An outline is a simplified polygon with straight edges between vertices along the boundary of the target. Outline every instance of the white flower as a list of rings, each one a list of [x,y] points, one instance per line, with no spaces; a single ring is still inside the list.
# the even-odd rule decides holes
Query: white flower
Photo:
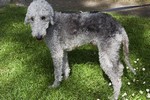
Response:
[[[135,65],[137,62],[138,61],[134,61]]]
[[[137,80],[133,79],[133,83],[134,82]]]
[[[134,92],[132,95],[133,96],[135,96]]]
[[[129,69],[128,65],[126,68],[127,69]]]
[[[145,68],[142,68],[142,71],[145,71]]]
[[[124,100],[129,100],[127,98]]]
[[[132,83],[129,82],[126,84],[130,85]]]
[[[107,85],[111,86],[113,84],[111,82]]]
[[[143,84],[147,83],[145,82],[144,80]]]
[[[150,97],[150,93],[148,93],[147,96],[148,100]]]
[[[138,92],[141,94],[143,94],[143,91],[141,90]]]
[[[123,97],[127,96],[127,95],[126,91],[122,96]]]
[[[139,58],[137,58],[137,61],[139,61]]]
[[[146,92],[150,92],[150,90],[148,89],[146,89]]]
[[[136,71],[135,67],[134,70]]]
[[[101,99],[96,99],[99,100]]]

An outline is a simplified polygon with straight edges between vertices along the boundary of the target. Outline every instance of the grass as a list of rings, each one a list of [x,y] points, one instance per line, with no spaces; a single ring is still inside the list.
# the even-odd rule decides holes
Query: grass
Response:
[[[49,51],[44,42],[40,42],[31,37],[31,32],[30,27],[23,24],[26,11],[26,8],[12,6],[8,6],[0,9],[0,71],[0,100],[54,100],[97,100],[95,99],[107,100],[111,95],[113,91],[111,86],[108,85],[109,81],[105,74],[102,71],[99,66],[97,51],[96,47],[90,45],[86,45],[79,48],[69,53],[69,59],[71,70],[71,75],[68,80],[62,82],[61,87],[54,89],[49,89],[48,85],[52,84],[53,80],[53,67],[52,62]],[[149,79],[150,71],[150,24],[150,18],[144,18],[136,16],[124,16],[117,14],[111,14],[119,21],[120,21],[125,28],[128,34],[130,41],[130,56],[131,62],[135,69],[136,69],[137,75],[135,76],[127,69],[124,70],[123,80],[123,85],[121,91],[120,100],[126,99],[131,100],[149,100],[146,98],[147,94],[146,89],[150,89],[150,77]],[[122,97],[126,92],[127,96]],[[130,81],[130,85],[126,84]]]

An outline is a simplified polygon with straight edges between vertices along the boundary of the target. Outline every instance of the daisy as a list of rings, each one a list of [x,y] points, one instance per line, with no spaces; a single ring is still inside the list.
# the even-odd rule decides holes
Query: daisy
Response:
[[[150,90],[148,89],[146,89],[147,94],[149,91],[150,93]]]
[[[150,98],[150,93],[148,93],[147,96],[147,98]]]
[[[126,84],[130,85],[132,83],[129,82]]]
[[[134,92],[133,94],[132,92],[132,96],[135,96]]]
[[[123,97],[127,96],[127,95],[126,91],[122,96]]]
[[[111,86],[113,84],[111,82],[107,85]]]
[[[137,80],[133,79],[133,83],[134,82]]]
[[[145,71],[145,68],[142,68],[142,71]]]
[[[143,94],[143,91],[141,90],[138,92],[141,94]]]
[[[145,82],[144,80],[143,84],[147,83]]]
[[[134,61],[135,65],[137,62],[138,61]]]

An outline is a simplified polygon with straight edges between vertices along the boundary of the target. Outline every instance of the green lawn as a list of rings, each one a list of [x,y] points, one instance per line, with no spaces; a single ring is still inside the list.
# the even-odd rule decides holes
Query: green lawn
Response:
[[[111,96],[113,91],[111,86],[108,85],[110,81],[107,77],[103,72],[99,66],[97,51],[97,48],[91,45],[86,45],[79,48],[69,53],[69,59],[71,70],[71,74],[68,80],[62,82],[61,86],[55,89],[49,89],[48,85],[52,84],[53,80],[53,67],[51,57],[48,49],[43,41],[38,41],[31,36],[31,32],[30,27],[23,24],[26,11],[26,8],[12,6],[8,6],[0,9],[0,100],[55,100],[98,100],[96,99],[107,100]],[[146,89],[150,89],[150,18],[145,18],[134,16],[124,16],[116,14],[111,14],[119,21],[120,21],[125,28],[128,34],[130,41],[130,57],[132,65],[136,68],[137,75],[135,77],[128,69],[124,69],[123,81],[123,85],[121,91],[120,100],[149,100],[146,98],[147,94]],[[121,96],[127,94],[127,96]],[[123,57],[120,58],[123,59]]]

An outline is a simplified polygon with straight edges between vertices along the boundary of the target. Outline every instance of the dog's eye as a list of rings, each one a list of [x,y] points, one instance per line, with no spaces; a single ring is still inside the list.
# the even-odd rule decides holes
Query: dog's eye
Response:
[[[34,19],[35,18],[31,17],[31,21],[34,21]]]
[[[43,16],[42,15],[41,20],[45,20],[46,18],[47,17]]]

